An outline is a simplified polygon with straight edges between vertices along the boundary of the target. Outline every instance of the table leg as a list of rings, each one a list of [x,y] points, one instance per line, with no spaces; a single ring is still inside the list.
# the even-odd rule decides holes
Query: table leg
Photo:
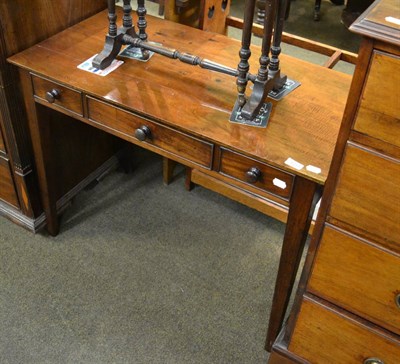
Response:
[[[55,162],[52,157],[51,148],[52,138],[48,114],[49,110],[45,107],[36,104],[33,98],[33,92],[32,85],[29,73],[20,69],[20,78],[24,95],[24,99],[25,103],[34,153],[36,167],[41,195],[42,206],[44,210],[46,218],[46,228],[50,235],[56,236],[59,231],[59,223],[56,204],[57,203],[56,190],[56,186],[54,182]]]
[[[163,157],[163,183],[166,185],[170,184],[173,178],[173,173],[177,163],[174,161],[166,157]]]
[[[192,168],[188,167],[186,167],[185,172],[185,187],[187,191],[191,191],[194,187],[195,185],[192,181],[192,177],[191,179],[192,173]]]
[[[322,189],[317,183],[300,177],[296,177],[291,199],[290,204],[287,222],[276,281],[265,347],[269,352],[282,326],[285,315],[292,291],[310,225],[315,207],[321,195]]]

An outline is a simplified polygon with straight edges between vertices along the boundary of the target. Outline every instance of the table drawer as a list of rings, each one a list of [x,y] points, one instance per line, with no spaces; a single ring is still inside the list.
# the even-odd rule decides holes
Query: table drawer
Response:
[[[358,234],[371,237],[400,252],[400,230],[399,226],[400,216],[400,161],[385,156],[362,148],[352,144],[348,144],[336,191],[331,205],[330,216],[342,221],[359,229]]]
[[[116,135],[134,142],[146,148],[160,153],[167,152],[167,156],[175,155],[179,158],[211,170],[213,148],[213,144],[199,139],[171,128],[152,121],[90,97],[87,97],[89,121],[100,124]],[[140,135],[143,140],[139,140],[135,135],[139,129],[141,130]]]
[[[400,357],[400,342],[392,336],[387,336],[355,320],[321,304],[304,298],[288,349],[295,354],[307,360],[311,363],[335,364],[339,363],[344,364],[360,363],[361,364],[366,363],[367,358],[376,358],[381,360],[385,364],[397,364]]]
[[[11,173],[10,168],[9,162],[5,159],[0,156],[0,199],[18,208],[19,208],[19,204]]]
[[[354,129],[360,132],[400,147],[400,95],[399,91],[400,79],[400,57],[386,54],[381,52],[375,51],[373,55],[367,81],[364,88],[360,105],[355,122]]]
[[[82,96],[80,92],[64,86],[49,80],[45,79],[35,75],[32,75],[32,79],[34,94],[37,97],[41,99],[46,100],[53,105],[67,110],[77,114],[81,116],[83,115],[82,102]]]
[[[288,200],[291,194],[294,176],[281,170],[247,157],[238,153],[221,147],[221,152],[219,164],[219,171],[220,173],[278,196]]]
[[[389,252],[326,225],[320,244],[308,286],[308,290],[314,294],[326,299],[348,310],[400,335],[400,256]]]

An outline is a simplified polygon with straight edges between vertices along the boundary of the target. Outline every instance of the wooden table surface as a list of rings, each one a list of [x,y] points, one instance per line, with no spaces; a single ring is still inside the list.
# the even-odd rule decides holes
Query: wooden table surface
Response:
[[[156,54],[147,62],[122,58],[125,63],[105,77],[77,69],[78,65],[102,50],[108,25],[107,12],[102,12],[9,59],[11,63],[89,94],[164,123],[202,138],[234,149],[248,155],[321,184],[326,180],[350,84],[351,76],[287,56],[281,55],[281,69],[291,79],[301,82],[301,86],[278,102],[274,102],[268,128],[260,128],[230,123],[229,117],[237,96],[235,78],[181,63]],[[221,35],[205,32],[174,23],[148,16],[148,40],[236,68],[239,61],[240,42]],[[306,166],[311,165],[322,169],[320,174],[303,169],[299,171],[284,163],[289,157]],[[258,69],[259,48],[252,45],[251,71],[254,75]],[[121,21],[122,12],[117,18]]]

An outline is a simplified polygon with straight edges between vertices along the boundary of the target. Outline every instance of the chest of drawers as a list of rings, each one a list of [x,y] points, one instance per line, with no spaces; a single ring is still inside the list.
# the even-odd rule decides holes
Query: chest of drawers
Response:
[[[336,149],[310,251],[303,273],[294,308],[286,328],[274,345],[270,363],[341,363],[394,364],[400,361],[400,161],[400,33],[398,25],[391,22],[400,10],[397,2],[390,0],[383,0],[375,3],[353,24],[352,29],[364,36]]]

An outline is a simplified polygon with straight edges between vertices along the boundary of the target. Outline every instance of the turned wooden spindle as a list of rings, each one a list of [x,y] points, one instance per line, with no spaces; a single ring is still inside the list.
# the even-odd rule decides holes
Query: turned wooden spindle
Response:
[[[285,18],[285,14],[287,6],[287,0],[278,0],[278,8],[276,14],[274,33],[273,40],[273,44],[271,48],[271,58],[269,66],[269,70],[276,73],[279,69],[279,57],[281,50],[280,43],[281,45],[283,27]]]
[[[123,27],[126,28],[131,28],[133,24],[132,23],[132,18],[131,13],[132,9],[131,4],[131,0],[123,0],[123,13],[124,11],[123,20]]]
[[[109,27],[108,34],[111,36],[116,36],[117,34],[117,27],[116,20],[117,22],[117,17],[115,9],[115,0],[108,0],[108,13]]]
[[[241,108],[246,102],[245,94],[247,83],[247,75],[250,67],[248,61],[251,55],[250,47],[252,32],[252,28],[255,8],[255,4],[256,0],[248,0],[245,2],[244,19],[244,25],[242,35],[242,42],[240,52],[239,50],[240,61],[238,65],[238,77],[236,82],[237,86],[238,94],[238,103]]]
[[[145,0],[138,0],[137,2],[138,6],[137,11],[138,17],[138,21],[137,23],[139,31],[139,38],[144,41],[148,40],[147,39],[146,29],[147,25],[146,17],[145,17],[147,12],[145,6]]]
[[[266,0],[257,0],[256,7],[257,10],[256,23],[260,24],[264,24],[264,20],[266,16]]]
[[[273,21],[270,21],[275,18],[275,14],[277,5],[277,0],[267,0],[265,4],[264,23],[264,30],[262,44],[262,48],[261,55],[259,60],[260,66],[257,77],[261,81],[266,81],[268,78],[268,66],[270,62],[269,53],[270,53],[272,37],[273,25]]]

